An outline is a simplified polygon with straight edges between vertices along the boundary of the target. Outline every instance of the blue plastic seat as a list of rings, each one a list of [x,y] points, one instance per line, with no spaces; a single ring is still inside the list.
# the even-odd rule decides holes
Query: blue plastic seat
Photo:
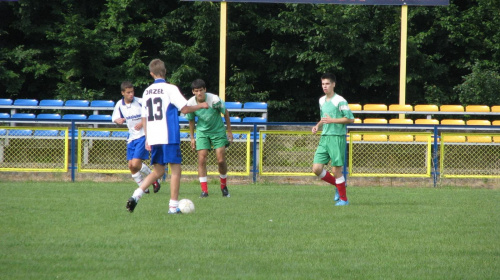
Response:
[[[181,132],[180,134],[180,138],[189,138],[189,133],[185,132]]]
[[[34,99],[16,99],[13,104],[13,105],[18,106],[38,106],[38,100]]]
[[[240,139],[240,134],[238,133],[233,133],[233,139]]]
[[[12,105],[13,101],[12,99],[7,99],[4,98],[0,99],[0,105],[5,105],[9,106],[7,105]]]
[[[12,115],[12,118],[29,119],[35,119],[35,114],[29,113],[16,113]]]
[[[37,115],[37,119],[61,119],[61,115],[59,114],[54,114],[42,113]]]
[[[10,114],[8,113],[0,113],[0,119],[6,119],[10,118]]]
[[[61,100],[45,99],[47,100],[41,100],[39,104],[39,106],[44,106],[51,107],[56,106],[60,107],[64,105],[64,102]]]
[[[114,107],[115,104],[114,101],[110,100],[93,100],[95,101],[91,101],[90,106],[93,107]]]
[[[242,107],[242,103],[240,102],[225,102],[225,108],[228,109],[241,109]]]
[[[9,136],[31,136],[32,134],[32,130],[16,130],[18,129],[14,130],[14,129],[9,131]]]
[[[88,107],[89,105],[89,101],[85,100],[68,100],[65,102],[65,106],[68,107]]]
[[[79,132],[82,137],[84,135],[84,131],[73,130],[69,129],[68,132],[68,137],[71,138],[72,136],[73,135],[76,139],[78,136],[78,134]],[[62,131],[61,136],[65,136],[65,131]]]
[[[263,102],[245,102],[243,108],[246,109],[267,109],[267,103]]]
[[[111,121],[111,115],[89,115],[88,120],[98,120]]]
[[[59,132],[58,130],[35,130],[34,135],[35,136],[55,137],[58,136]]]
[[[129,134],[128,131],[113,131],[112,133],[112,137],[123,137],[128,138]]]
[[[233,123],[237,123],[241,122],[241,118],[239,117],[230,117],[230,122]]]
[[[87,131],[86,133],[86,137],[109,137],[111,133],[109,132],[111,131]]]
[[[87,118],[88,117],[84,114],[66,114],[62,116],[62,119],[69,120],[86,120]]]
[[[262,117],[247,117],[243,118],[242,122],[245,123],[252,123],[256,122],[261,123],[267,122],[267,119]]]
[[[7,132],[6,129],[0,129],[0,136],[5,136]]]
[[[187,118],[183,116],[179,116],[179,122],[188,122],[188,119]]]

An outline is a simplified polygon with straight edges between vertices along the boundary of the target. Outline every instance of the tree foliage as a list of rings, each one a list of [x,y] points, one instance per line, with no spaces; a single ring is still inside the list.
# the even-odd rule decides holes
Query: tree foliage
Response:
[[[119,85],[124,80],[130,80],[136,85],[138,94],[151,82],[146,66],[152,58],[160,58],[167,63],[167,80],[178,85],[189,98],[191,80],[203,77],[211,92],[219,92],[219,33],[220,3],[205,2],[116,0],[98,1],[48,0],[44,1],[24,0],[17,2],[0,2],[2,17],[0,24],[0,93],[6,98],[119,99]],[[399,102],[400,24],[401,7],[389,6],[228,3],[226,99],[240,101],[267,101],[270,108],[269,119],[273,121],[317,121],[318,99],[322,94],[319,78],[323,72],[334,72],[338,79],[336,91],[352,103],[382,103],[391,104]],[[500,68],[500,4],[498,0],[451,0],[449,7],[409,7],[408,31],[406,103],[465,104],[499,105],[498,80]]]

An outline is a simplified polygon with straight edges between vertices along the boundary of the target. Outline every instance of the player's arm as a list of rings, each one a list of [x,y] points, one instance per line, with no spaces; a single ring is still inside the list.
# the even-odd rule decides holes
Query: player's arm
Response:
[[[347,124],[354,123],[354,119],[350,119],[346,117],[338,118],[333,118],[329,117],[326,113],[326,116],[322,118],[320,122],[321,122],[324,124],[334,123],[339,124]]]
[[[231,125],[230,118],[228,110],[225,110],[224,117],[226,122],[227,130],[227,136],[230,142],[233,142],[233,137]]]
[[[205,102],[190,106],[187,105],[185,106],[181,109],[181,113],[186,114],[194,112],[200,109],[207,109],[209,107],[207,103]]]
[[[146,117],[142,117],[141,119],[142,123],[143,131],[144,129],[145,139],[146,139],[145,142],[145,146],[146,150],[151,151],[151,148],[149,144],[148,143],[147,138],[148,140],[147,135],[147,119]]]
[[[196,147],[195,143],[194,132],[195,124],[195,120],[193,119],[194,120],[189,120],[190,137],[191,147],[194,151]]]
[[[312,130],[311,130],[313,134],[317,133],[317,132],[322,125],[324,123],[320,120],[316,125],[312,127]]]

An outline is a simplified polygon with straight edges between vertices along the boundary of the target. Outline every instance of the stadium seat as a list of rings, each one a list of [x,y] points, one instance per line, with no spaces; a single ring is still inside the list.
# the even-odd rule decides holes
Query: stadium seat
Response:
[[[460,119],[445,119],[441,120],[441,125],[465,125],[465,121]]]
[[[188,119],[187,118],[183,116],[179,116],[178,120],[180,121],[178,122],[188,122]]]
[[[496,143],[500,143],[500,136],[493,136],[493,142]]]
[[[348,132],[346,140],[349,141],[352,136],[353,141],[361,141],[362,137],[361,138],[361,134],[354,134],[356,133],[349,134]]]
[[[354,123],[362,123],[362,120],[359,118],[355,118],[354,121]]]
[[[87,118],[88,117],[84,114],[66,114],[62,116],[62,119],[69,120],[86,120]]]
[[[492,122],[492,125],[496,126],[500,126],[500,120],[496,120]]]
[[[387,105],[383,104],[366,104],[363,106],[363,110],[366,111],[387,111]]]
[[[436,119],[416,119],[415,122],[415,124],[426,125],[439,125],[439,121]]]
[[[0,136],[5,136],[7,134],[7,130],[5,129],[0,129]]]
[[[414,140],[414,139],[413,135],[408,135],[398,134],[396,135],[389,135],[389,141],[394,142],[413,142]]]
[[[234,140],[239,139],[240,139],[240,134],[238,133],[233,133],[233,138]]]
[[[0,106],[8,106],[12,105],[13,101],[12,99],[7,99],[4,98],[0,99]]]
[[[89,105],[89,101],[85,100],[68,100],[65,102],[65,106],[68,107],[88,107]]]
[[[349,104],[349,107],[351,111],[360,111],[362,110],[362,106],[359,104]]]
[[[128,138],[128,134],[129,135],[128,131],[113,131],[112,133],[112,137],[123,137]]]
[[[245,102],[243,106],[244,109],[267,109],[267,103],[263,102]]]
[[[34,136],[54,137],[55,137],[59,135],[59,131],[57,130],[35,130],[34,132]]]
[[[241,109],[242,107],[242,103],[240,102],[225,102],[225,108],[228,109]]]
[[[440,107],[440,111],[445,112],[464,112],[464,107],[461,105],[441,105]]]
[[[363,135],[363,139],[364,141],[375,142],[386,142],[388,138],[387,135],[383,134],[379,134],[377,135]]]
[[[484,135],[476,136],[471,135],[467,136],[467,142],[476,143],[491,143],[492,141],[492,137],[490,136]]]
[[[109,132],[111,131],[87,131],[86,133],[86,137],[109,137],[111,133]]]
[[[54,106],[60,107],[64,105],[64,102],[61,100],[45,99],[47,100],[41,100],[39,104],[39,106],[55,107]]]
[[[468,112],[490,112],[490,107],[485,105],[468,105],[465,107],[465,111]]]
[[[114,107],[115,104],[114,101],[110,100],[93,100],[95,101],[91,101],[90,106],[93,107]]]
[[[427,142],[428,140],[428,136],[424,135],[415,135],[415,142]],[[432,142],[434,140],[434,138],[431,134],[430,140],[431,139]]]
[[[82,137],[84,135],[84,131],[80,131],[80,133],[77,129],[73,131],[74,130],[69,129],[68,132],[68,137],[71,138],[72,136],[72,134],[75,138],[78,137],[78,134],[79,132]],[[61,136],[65,136],[65,132],[64,130],[61,134]]]
[[[59,114],[52,114],[42,113],[37,115],[37,119],[61,119],[61,115]]]
[[[410,105],[390,104],[392,105],[389,105],[389,111],[402,111],[409,112],[413,111],[413,107]]]
[[[435,112],[439,111],[437,105],[415,105],[414,110],[414,111],[427,112]]]
[[[245,123],[254,123],[252,122],[260,123],[267,122],[267,119],[262,117],[247,117],[243,118],[242,122]]]
[[[10,114],[8,113],[0,113],[0,119],[9,119],[10,118]]]
[[[29,113],[16,113],[12,115],[12,118],[29,119],[35,119],[35,114]]]
[[[363,123],[366,124],[388,124],[387,119],[379,118],[367,118],[363,120]]]
[[[13,104],[13,105],[18,106],[38,106],[38,100],[34,99],[16,99]]]
[[[189,137],[189,133],[185,132],[180,132],[180,138],[184,138],[188,139]]]
[[[469,120],[465,123],[468,125],[474,125],[483,126],[487,126],[491,125],[491,122],[488,120]]]
[[[233,123],[239,123],[241,122],[241,118],[239,117],[230,117],[230,122]]]
[[[491,107],[491,112],[500,112],[500,105],[496,105],[494,106]]]
[[[32,130],[20,129],[13,129],[9,131],[9,136],[31,136],[32,134]]]
[[[111,122],[112,121],[111,118],[112,118],[111,115],[97,115],[93,114],[95,115],[90,115],[88,116],[88,120],[100,120],[107,121]]]
[[[464,143],[466,141],[466,137],[461,135],[442,135],[442,140],[445,142],[460,143]]]
[[[414,123],[412,119],[390,119],[389,122],[389,124],[410,124],[410,125]]]

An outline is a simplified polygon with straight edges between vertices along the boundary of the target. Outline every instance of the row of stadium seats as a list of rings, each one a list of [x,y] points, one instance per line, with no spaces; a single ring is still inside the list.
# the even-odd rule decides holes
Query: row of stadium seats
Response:
[[[65,136],[65,130],[41,130],[19,129],[10,129],[8,130],[4,129],[0,129],[0,136],[29,136],[48,137],[52,137]],[[86,131],[84,134],[84,131],[80,131],[81,136],[92,137],[106,137],[127,138],[128,136],[128,131]],[[76,138],[78,135],[78,130],[73,131],[69,129],[68,134],[70,137],[73,133]]]
[[[416,135],[406,135],[402,134],[394,135],[380,134],[376,134],[362,135],[353,133],[352,137],[354,142],[355,141],[380,142],[428,142],[428,136]],[[444,135],[442,140],[446,142],[461,143],[466,143],[464,142],[473,143],[500,143],[500,136],[478,135]],[[432,142],[433,141],[434,137],[431,137]],[[439,143],[442,139],[438,139]],[[347,137],[348,141],[349,141],[349,136]]]
[[[389,120],[382,118],[367,118],[363,120],[356,118],[354,123],[375,124],[406,124],[411,125],[415,124],[420,125],[476,125],[500,125],[500,120],[496,120],[492,122],[488,120],[467,120],[467,121],[460,119],[444,119],[440,121],[436,119],[416,119],[415,121],[411,119],[389,119]]]
[[[410,105],[406,105],[392,104],[388,106],[384,104],[367,104],[363,105],[359,104],[349,104],[350,109],[353,111],[394,111],[417,112],[472,112],[482,112],[486,113],[491,112],[500,112],[500,105],[493,106],[481,105],[469,105],[465,106],[459,105],[441,105],[441,106],[430,104],[415,105],[415,106]]]
[[[61,116],[60,114],[50,114],[44,113],[36,115],[31,113],[16,113],[11,115],[7,113],[0,113],[0,119],[18,118],[21,119],[46,119],[57,120],[61,119],[66,120],[98,120],[111,121],[111,115],[89,115],[88,117],[84,114],[66,114]]]
[[[243,139],[247,139],[247,134],[245,133],[233,133],[233,138],[234,140]],[[189,133],[185,132],[181,132],[180,135],[181,139],[188,139],[190,138]],[[251,132],[250,133],[250,139],[254,140],[255,133]],[[256,134],[256,138],[259,139],[260,135],[260,134],[258,131]],[[266,134],[264,132],[262,136],[264,140],[266,138]],[[196,137],[196,133],[194,133],[195,138]]]
[[[68,107],[114,107],[115,102],[111,100],[95,100],[90,102],[87,100],[66,100],[68,101],[50,99],[44,100],[39,101],[35,99],[18,99],[14,100],[10,99],[0,99],[0,106],[27,106],[25,107],[34,106],[61,107],[65,106]],[[244,103],[238,102],[226,102],[226,109],[267,109],[267,103],[263,102],[248,102]]]
[[[230,120],[231,124],[236,123],[263,123],[267,122],[267,118],[263,117],[246,117],[242,118],[238,117],[230,117]],[[179,116],[179,121],[182,122],[188,122],[187,118],[186,118],[183,116]],[[223,122],[225,123],[225,121],[226,121],[224,117],[222,117]]]

